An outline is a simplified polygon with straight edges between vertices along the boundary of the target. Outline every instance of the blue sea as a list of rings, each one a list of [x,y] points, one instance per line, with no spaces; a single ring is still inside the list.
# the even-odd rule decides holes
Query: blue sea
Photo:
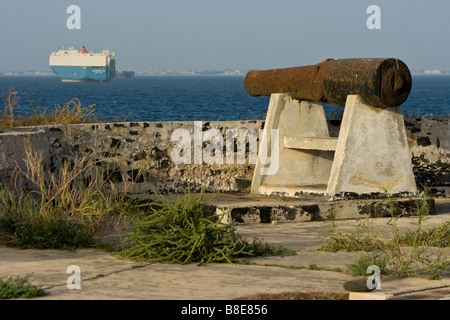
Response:
[[[105,83],[63,83],[57,77],[47,76],[1,76],[0,81],[0,93],[14,87],[20,97],[19,106],[14,112],[22,114],[31,114],[34,108],[46,109],[50,111],[54,110],[55,105],[63,105],[74,98],[78,98],[83,106],[95,105],[95,111],[98,118],[107,120],[140,121],[188,121],[201,120],[206,121],[263,119],[268,106],[269,97],[250,97],[243,88],[243,76],[137,76],[133,78],[117,78]],[[450,76],[445,75],[435,76],[413,76],[412,90],[407,100],[402,107],[404,114],[411,114],[418,117],[434,115],[439,116],[448,116],[450,108]],[[327,114],[339,112],[342,107],[325,105]]]

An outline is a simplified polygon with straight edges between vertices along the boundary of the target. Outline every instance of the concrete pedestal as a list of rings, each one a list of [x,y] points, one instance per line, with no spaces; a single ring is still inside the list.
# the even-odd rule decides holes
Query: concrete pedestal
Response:
[[[316,102],[294,100],[287,94],[272,94],[265,124],[265,133],[261,139],[259,152],[252,183],[251,194],[279,195],[293,197],[308,195],[321,195],[331,199],[351,197],[369,197],[390,194],[411,196],[417,193],[403,119],[400,107],[381,109],[364,104],[357,95],[348,96],[340,132],[338,138],[330,137],[322,103]]]

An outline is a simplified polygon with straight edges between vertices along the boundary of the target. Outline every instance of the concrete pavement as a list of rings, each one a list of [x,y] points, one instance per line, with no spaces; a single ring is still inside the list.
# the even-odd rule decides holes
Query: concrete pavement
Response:
[[[330,253],[316,251],[323,242],[323,233],[330,227],[327,221],[310,221],[303,222],[268,224],[250,224],[238,226],[238,233],[249,238],[256,236],[276,246],[280,245],[296,251],[296,255],[284,257],[258,257],[245,259],[253,264],[240,265],[222,264],[212,264],[204,266],[142,263],[120,259],[110,253],[92,249],[81,249],[74,252],[57,250],[19,250],[0,246],[0,276],[4,278],[10,276],[33,274],[30,282],[43,288],[48,295],[37,299],[46,300],[93,299],[97,300],[112,299],[212,300],[221,299],[231,299],[263,293],[300,292],[344,292],[343,283],[356,278],[345,272],[345,265],[352,262],[359,253],[345,252]],[[435,281],[422,278],[395,278],[381,276],[381,291],[391,294],[397,299],[441,299],[450,297],[450,277],[445,277]],[[450,219],[450,199],[436,199],[436,214],[425,217],[423,224],[424,228],[438,225]],[[67,273],[68,267],[74,265],[79,266],[81,273],[81,289],[68,289],[67,282],[72,273]],[[353,219],[335,222],[344,231],[355,230],[360,221]],[[401,230],[413,229],[415,218],[405,217],[398,220],[397,224]],[[389,230],[388,218],[377,218],[372,220],[376,228]]]

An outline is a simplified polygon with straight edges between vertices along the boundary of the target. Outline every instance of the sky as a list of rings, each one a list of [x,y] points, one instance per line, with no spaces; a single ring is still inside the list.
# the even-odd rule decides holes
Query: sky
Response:
[[[450,0],[317,0],[313,1],[293,0],[77,0],[0,0],[0,72],[36,70],[34,71],[51,71],[48,62],[50,53],[62,47],[80,49],[82,45],[93,51],[112,50],[117,56],[117,70],[151,71],[174,70],[239,70],[279,68],[316,64],[327,58],[394,57],[404,61],[411,70],[435,69],[450,70]],[[69,5],[76,5],[80,7],[81,29],[69,30],[66,23],[71,14],[66,12]],[[367,24],[373,13],[366,13],[369,5],[377,5],[380,9],[380,29],[368,29]]]

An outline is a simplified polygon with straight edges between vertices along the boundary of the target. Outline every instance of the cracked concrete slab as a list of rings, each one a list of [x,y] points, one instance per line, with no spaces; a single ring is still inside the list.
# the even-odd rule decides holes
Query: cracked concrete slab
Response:
[[[159,264],[153,263],[139,264],[133,261],[120,259],[108,252],[91,249],[81,249],[74,251],[50,250],[19,250],[0,246],[0,277],[33,274],[30,282],[44,288],[47,295],[38,299],[50,300],[75,299],[97,300],[112,299],[148,299],[199,300],[232,299],[260,293],[302,292],[344,292],[343,286],[345,282],[355,278],[345,272],[332,271],[337,268],[344,270],[346,264],[352,261],[356,253],[352,252],[341,252],[333,253],[316,251],[323,241],[323,234],[330,225],[325,221],[309,221],[311,222],[269,224],[239,225],[236,231],[244,237],[251,238],[256,236],[273,245],[279,245],[296,251],[296,255],[284,257],[258,257],[246,259],[252,264],[241,265],[231,264],[213,264],[204,266]],[[382,276],[382,291],[394,295],[394,299],[440,299],[450,296],[450,279],[444,276],[439,280],[429,280],[421,278],[395,278]],[[450,199],[442,199],[437,202],[437,214],[425,217],[422,227],[429,227],[449,220],[450,214],[449,206]],[[81,290],[69,290],[66,284],[69,276],[66,269],[71,265],[78,265],[81,271]],[[355,230],[361,220],[342,220],[336,222],[343,231]],[[414,227],[414,217],[405,217],[397,219],[397,224],[402,231]],[[371,219],[374,227],[389,230],[388,218]],[[311,270],[310,265],[315,265],[319,270]]]

